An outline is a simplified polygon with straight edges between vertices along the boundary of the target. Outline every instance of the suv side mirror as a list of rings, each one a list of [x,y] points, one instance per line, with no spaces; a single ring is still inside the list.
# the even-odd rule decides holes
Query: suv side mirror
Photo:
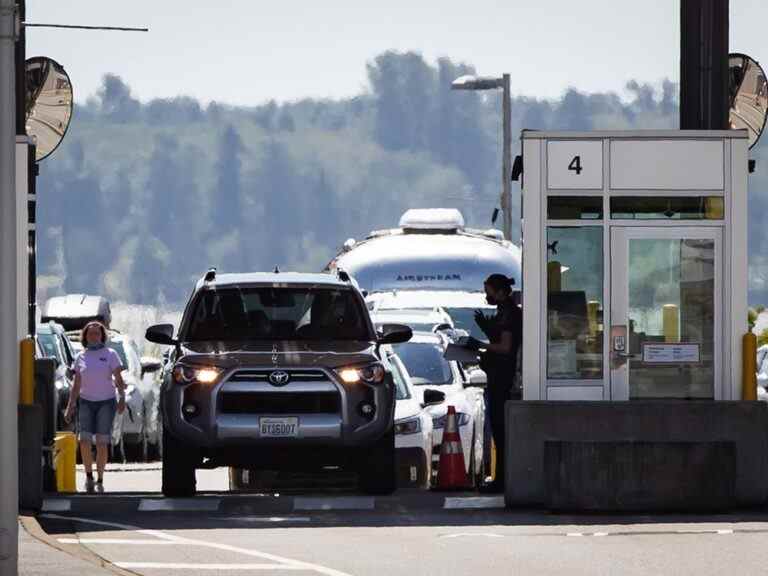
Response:
[[[162,366],[161,360],[151,357],[141,357],[141,370],[142,376],[149,373],[154,373],[158,371]]]
[[[381,328],[378,340],[380,344],[395,344],[407,342],[411,339],[413,334],[411,328],[405,325],[395,324],[384,324]]]
[[[172,324],[158,324],[148,328],[145,335],[146,340],[153,343],[167,345],[172,345],[176,344],[176,340],[173,338],[174,328]]]
[[[445,401],[446,396],[444,392],[432,389],[425,389],[423,395],[423,407],[440,404]]]
[[[487,384],[487,374],[481,369],[473,369],[469,374],[469,380],[465,383],[465,387],[485,387]]]

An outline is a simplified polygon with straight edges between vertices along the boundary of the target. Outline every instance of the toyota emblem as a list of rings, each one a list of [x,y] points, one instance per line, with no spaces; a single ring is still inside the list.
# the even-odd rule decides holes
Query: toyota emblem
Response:
[[[290,375],[286,372],[281,370],[270,372],[269,379],[270,383],[274,386],[284,386],[289,383],[290,379]]]

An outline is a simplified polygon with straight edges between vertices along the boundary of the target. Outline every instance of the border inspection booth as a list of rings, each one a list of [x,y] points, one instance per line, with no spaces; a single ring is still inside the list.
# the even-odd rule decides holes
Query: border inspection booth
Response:
[[[765,502],[767,493],[768,418],[764,404],[742,400],[742,341],[747,327],[747,208],[748,144],[746,131],[669,131],[613,132],[523,132],[523,402],[510,402],[507,411],[507,504],[589,509],[718,508]]]

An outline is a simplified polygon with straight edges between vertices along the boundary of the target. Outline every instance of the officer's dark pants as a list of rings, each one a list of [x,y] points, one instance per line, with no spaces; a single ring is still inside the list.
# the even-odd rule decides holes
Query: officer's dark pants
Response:
[[[505,405],[507,401],[513,398],[512,384],[513,384],[514,371],[508,374],[497,370],[487,371],[488,410],[493,438],[496,448],[496,459],[495,482],[503,484],[505,472],[505,442],[506,438],[505,429]]]

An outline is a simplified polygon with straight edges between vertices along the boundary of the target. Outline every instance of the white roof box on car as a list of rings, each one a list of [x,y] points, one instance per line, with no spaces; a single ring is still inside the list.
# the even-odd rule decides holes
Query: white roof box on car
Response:
[[[439,209],[410,209],[405,212],[400,219],[399,226],[405,231],[454,231],[463,230],[465,223],[463,216],[459,210],[453,209],[437,208]]]

